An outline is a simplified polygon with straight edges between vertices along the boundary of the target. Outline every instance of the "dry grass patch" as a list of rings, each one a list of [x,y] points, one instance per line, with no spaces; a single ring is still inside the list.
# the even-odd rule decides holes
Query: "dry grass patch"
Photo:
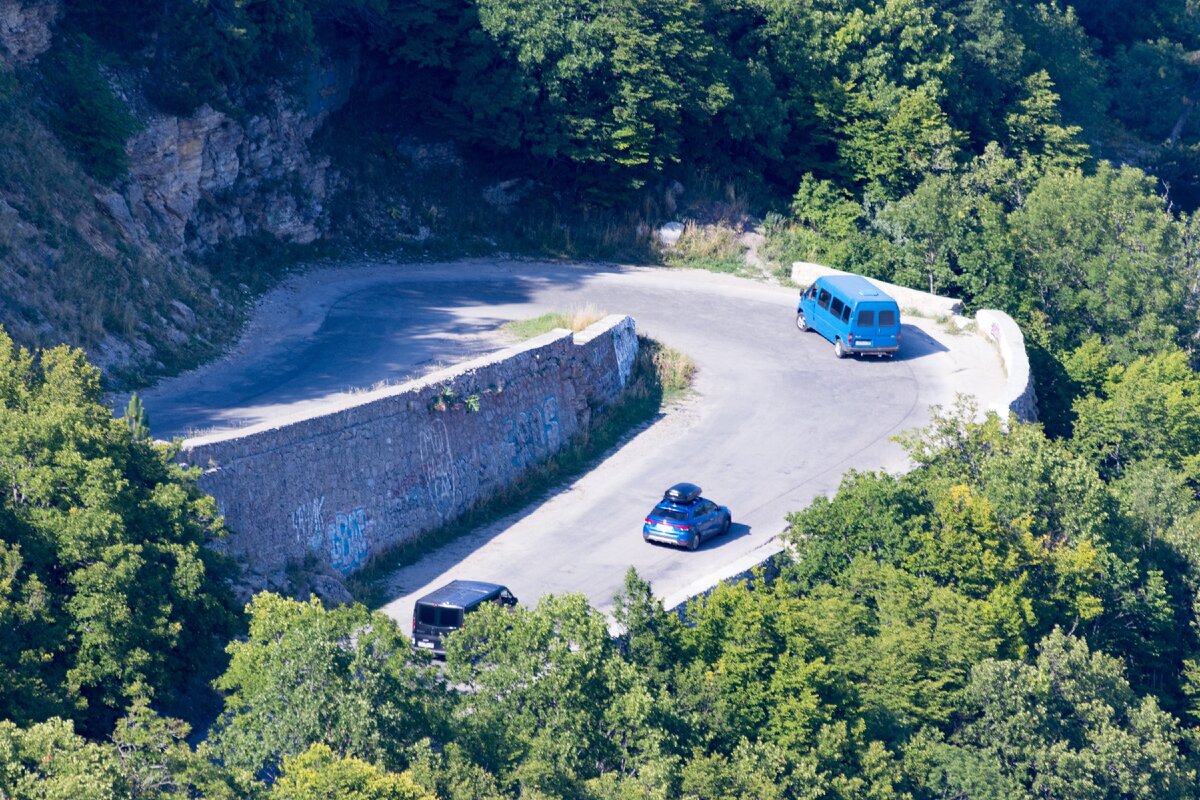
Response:
[[[746,249],[739,240],[737,232],[727,225],[699,225],[688,222],[676,245],[663,257],[669,266],[693,268],[732,274],[746,273],[744,254]]]
[[[589,304],[566,312],[550,312],[530,319],[509,321],[503,325],[501,329],[519,341],[523,341],[548,332],[557,328],[562,328],[575,332],[581,331],[604,318],[607,313]]]

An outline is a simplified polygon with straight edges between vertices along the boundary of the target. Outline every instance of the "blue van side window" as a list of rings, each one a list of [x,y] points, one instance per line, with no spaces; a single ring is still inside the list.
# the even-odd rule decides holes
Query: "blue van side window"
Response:
[[[874,311],[864,309],[859,312],[858,319],[858,326],[871,327],[874,325]]]
[[[818,305],[823,308],[828,308],[831,295],[827,290],[822,289],[819,293],[817,301]]]
[[[833,298],[830,308],[830,312],[836,317],[841,317],[844,307],[843,302],[837,298]]]
[[[851,309],[848,305],[843,308],[841,315],[841,320],[844,322],[848,322],[850,318],[851,313]]]
[[[881,310],[879,313],[879,325],[882,327],[889,326],[893,326],[896,324],[895,313],[891,310]]]

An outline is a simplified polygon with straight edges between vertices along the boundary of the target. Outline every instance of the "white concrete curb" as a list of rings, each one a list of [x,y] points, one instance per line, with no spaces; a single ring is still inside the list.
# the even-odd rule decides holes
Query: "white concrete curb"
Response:
[[[993,341],[996,345],[1007,376],[1005,394],[990,407],[1004,418],[1011,412],[1022,422],[1036,421],[1038,417],[1037,398],[1022,332],[1016,322],[1005,312],[989,309],[980,309],[975,316],[978,332]]]

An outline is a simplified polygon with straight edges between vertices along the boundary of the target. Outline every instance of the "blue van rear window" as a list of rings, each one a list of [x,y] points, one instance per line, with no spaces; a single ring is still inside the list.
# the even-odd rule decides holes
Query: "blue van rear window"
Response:
[[[858,326],[870,327],[874,325],[874,312],[871,310],[860,310],[858,317]]]
[[[895,312],[889,309],[887,310],[881,310],[879,313],[879,324],[881,327],[888,326],[894,326],[896,323]]]

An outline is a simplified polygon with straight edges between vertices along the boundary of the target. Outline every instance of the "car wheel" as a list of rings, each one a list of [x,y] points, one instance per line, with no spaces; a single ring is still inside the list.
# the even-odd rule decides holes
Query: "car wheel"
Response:
[[[796,326],[799,331],[806,332],[810,329],[803,311],[797,311]]]
[[[848,351],[840,338],[835,341],[834,349],[836,357],[840,359],[844,358],[848,355]]]
[[[701,540],[699,532],[695,531],[689,540],[687,545],[688,551],[694,552],[698,549]]]

